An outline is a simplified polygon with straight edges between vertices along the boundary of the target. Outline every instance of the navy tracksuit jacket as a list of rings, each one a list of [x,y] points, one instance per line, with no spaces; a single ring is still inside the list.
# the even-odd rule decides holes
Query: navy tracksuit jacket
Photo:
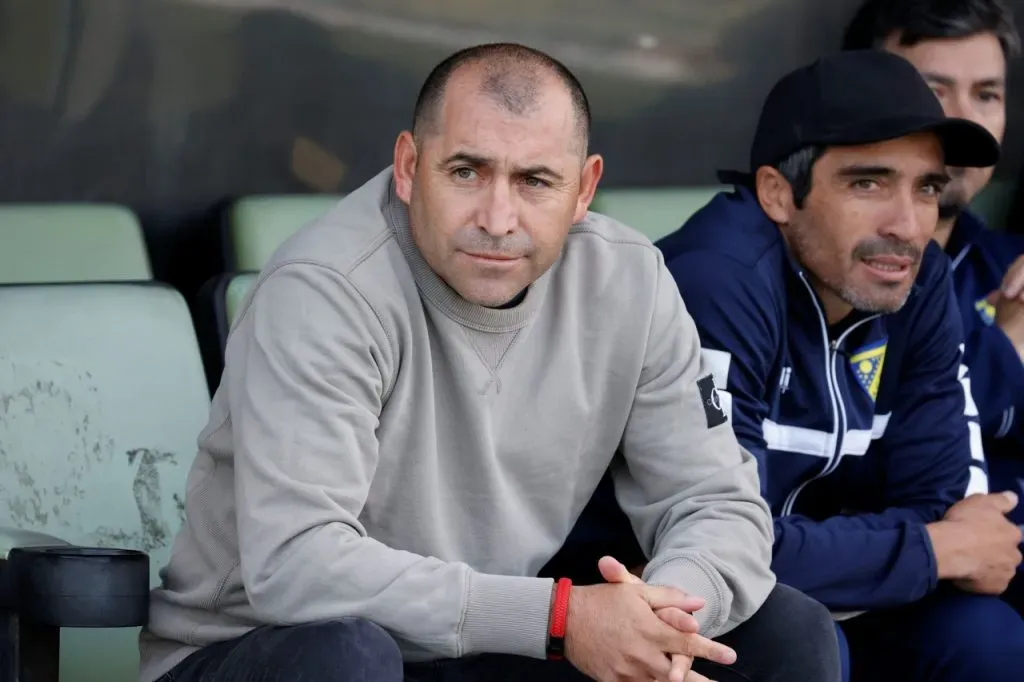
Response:
[[[776,517],[773,567],[780,580],[801,590],[835,610],[879,609],[917,601],[937,586],[934,559],[924,525],[941,518],[947,508],[970,492],[987,490],[977,410],[970,394],[970,376],[962,360],[963,328],[951,286],[949,260],[937,245],[929,244],[907,304],[894,315],[855,313],[830,328],[805,272],[791,256],[780,233],[745,187],[733,192],[719,194],[681,229],[658,243],[699,330],[706,357],[731,404],[732,423],[740,442],[760,460],[763,492]]]

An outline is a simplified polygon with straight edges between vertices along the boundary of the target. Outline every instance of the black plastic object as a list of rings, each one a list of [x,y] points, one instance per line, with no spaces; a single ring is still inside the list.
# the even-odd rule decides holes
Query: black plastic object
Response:
[[[56,546],[52,547],[16,547],[9,551],[6,568],[11,609],[24,621],[45,626],[87,628],[97,627],[110,628],[141,626],[148,623],[149,572],[149,556],[143,552],[134,550]]]
[[[131,550],[76,547],[44,534],[0,528],[0,539],[8,549],[4,558],[0,547],[0,682],[59,682],[60,629],[64,627],[132,627],[146,624],[148,619],[149,559],[147,553]]]

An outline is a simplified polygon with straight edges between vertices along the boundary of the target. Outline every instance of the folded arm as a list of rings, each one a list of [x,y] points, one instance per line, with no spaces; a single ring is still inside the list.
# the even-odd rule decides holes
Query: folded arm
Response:
[[[657,291],[642,373],[623,441],[624,464],[613,469],[617,496],[650,560],[642,576],[649,583],[676,587],[706,599],[706,607],[695,614],[705,635],[714,636],[740,624],[758,609],[776,582],[771,572],[771,516],[758,488],[756,461],[738,445],[720,401],[708,364],[702,360],[697,332],[659,255]]]

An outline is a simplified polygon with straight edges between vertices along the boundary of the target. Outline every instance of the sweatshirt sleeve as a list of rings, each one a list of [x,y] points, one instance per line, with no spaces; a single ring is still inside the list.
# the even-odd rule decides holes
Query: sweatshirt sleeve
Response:
[[[934,558],[924,524],[940,517],[949,504],[963,493],[968,475],[967,433],[955,330],[948,329],[944,319],[952,316],[958,328],[959,319],[942,298],[928,329],[919,330],[923,346],[897,402],[904,405],[889,426],[892,471],[887,472],[890,505],[884,512],[838,515],[820,521],[793,514],[774,519],[773,569],[780,581],[800,590],[836,611],[892,607],[914,601],[933,589],[937,581]],[[754,268],[745,267],[724,256],[704,252],[683,254],[669,265],[698,327],[705,353],[714,359],[727,378],[727,388],[731,398],[733,424],[741,443],[760,460],[763,489],[770,483],[772,472],[767,460],[763,424],[769,413],[769,381],[779,345],[780,316],[768,287],[761,283]],[[943,429],[935,428],[944,419],[950,424]],[[930,431],[943,436],[928,437]]]
[[[389,547],[369,537],[359,519],[381,458],[375,433],[399,359],[374,311],[341,274],[313,264],[289,264],[262,278],[231,334],[227,348],[225,373],[232,423],[241,578],[253,609],[266,624],[291,624],[351,617],[369,619],[386,629],[407,648],[450,658],[485,652],[544,657],[552,580],[482,574],[463,563],[448,562]]]
[[[966,363],[970,370],[973,395],[977,403],[982,431],[986,436],[998,439],[1003,438],[1014,431],[1014,427],[1024,416],[1024,364],[1010,340],[1000,328],[994,325],[977,324],[973,329],[966,340]],[[967,314],[978,315],[972,308]]]
[[[641,376],[624,435],[622,463],[613,469],[617,497],[647,556],[651,557],[643,576],[648,583],[675,587],[706,599],[706,607],[695,614],[704,632],[712,637],[728,631],[755,613],[776,583],[770,568],[772,532],[771,515],[759,492],[756,460],[738,444],[715,388],[710,366],[702,359],[697,332],[659,253],[654,309]]]

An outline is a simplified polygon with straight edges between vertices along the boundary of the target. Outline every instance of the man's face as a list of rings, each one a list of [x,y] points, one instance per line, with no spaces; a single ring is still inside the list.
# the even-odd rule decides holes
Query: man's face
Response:
[[[450,78],[434,129],[415,142],[408,132],[399,137],[395,154],[396,187],[399,197],[409,205],[411,230],[417,246],[432,269],[465,300],[494,308],[512,301],[558,259],[571,225],[584,217],[601,173],[601,157],[586,158],[570,96],[554,77],[547,79],[535,93],[536,101],[518,113],[512,113],[481,89],[481,69],[468,66],[459,70]]]
[[[889,314],[902,308],[918,272],[923,252],[936,227],[939,196],[946,181],[941,145],[933,134],[917,134],[898,139],[864,146],[829,148],[813,167],[811,189],[802,209],[795,209],[786,183],[777,207],[765,209],[779,225],[793,253],[810,274],[815,287],[825,303],[830,323],[842,318],[852,309]]]
[[[924,40],[912,46],[899,45],[899,34],[890,36],[883,47],[904,57],[920,71],[940,100],[947,116],[967,119],[985,127],[997,140],[1002,141],[1005,129],[1005,107],[1006,61],[999,40],[992,33],[983,33],[965,38]],[[993,172],[991,168],[949,168],[952,179],[940,201],[940,218],[952,218],[959,214],[990,180]]]

